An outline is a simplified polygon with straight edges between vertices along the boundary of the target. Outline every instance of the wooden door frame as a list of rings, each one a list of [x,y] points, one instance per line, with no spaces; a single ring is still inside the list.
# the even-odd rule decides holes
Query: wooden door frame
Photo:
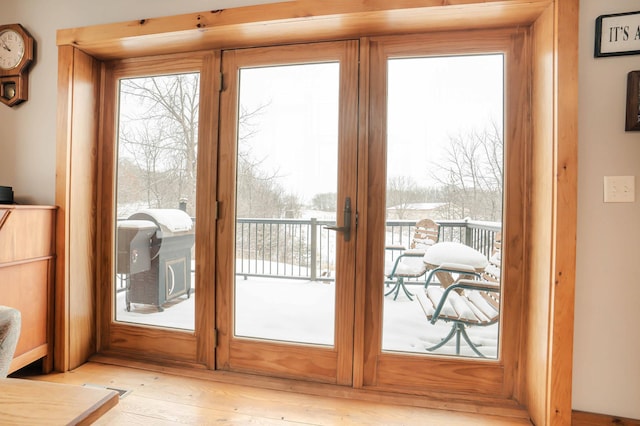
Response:
[[[371,1],[365,5],[361,3],[298,1],[60,30],[57,34],[58,56],[58,97],[56,175],[56,200],[60,213],[56,226],[55,348],[54,369],[64,372],[86,361],[96,349],[96,328],[90,326],[100,308],[96,290],[99,277],[94,273],[97,260],[94,243],[99,236],[96,214],[100,206],[94,185],[99,163],[95,153],[99,124],[95,118],[100,107],[100,67],[104,60],[209,49],[342,39],[356,37],[474,28],[529,27],[532,33],[532,125],[534,130],[528,171],[530,199],[526,214],[526,231],[537,243],[528,245],[525,253],[528,287],[524,339],[519,361],[523,367],[515,382],[515,399],[525,406],[535,424],[569,424],[571,420],[571,397],[577,191],[577,140],[578,0],[473,0],[458,2],[437,0]],[[363,286],[358,286],[355,300],[364,301]],[[471,398],[472,410],[482,405],[482,401]],[[357,309],[362,311],[365,306],[358,302]]]
[[[362,200],[368,212],[366,233],[369,240],[366,255],[358,259],[365,264],[357,269],[364,272],[364,277],[358,277],[365,287],[366,303],[372,304],[364,319],[365,354],[362,373],[358,373],[363,379],[359,385],[371,389],[425,394],[466,393],[477,392],[499,398],[512,398],[514,394],[514,379],[517,375],[520,333],[524,321],[523,308],[523,295],[527,284],[523,259],[525,239],[525,207],[528,203],[525,174],[521,173],[525,167],[530,138],[529,86],[526,76],[530,74],[528,56],[529,35],[527,29],[510,29],[442,32],[424,35],[379,37],[369,39],[368,62],[371,68],[368,74],[371,95],[369,117],[367,164],[377,164],[367,176],[366,190],[376,194],[385,194],[387,182],[385,173],[381,173],[386,162],[387,58],[399,57],[469,55],[491,53],[504,54],[505,89],[504,102],[504,202],[503,239],[506,249],[503,255],[502,296],[499,344],[499,359],[493,360],[431,355],[426,357],[415,354],[407,355],[382,351],[382,322],[383,298],[379,288],[383,280],[386,210],[383,196],[369,197]]]
[[[293,63],[297,64],[336,61],[340,61],[338,146],[337,161],[352,167],[338,167],[338,177],[337,212],[343,211],[346,197],[356,199],[356,183],[357,145],[350,142],[357,140],[358,68],[358,40],[342,41],[267,47],[223,51],[222,63],[225,86],[221,96],[220,139],[220,172],[218,182],[218,190],[220,202],[220,216],[218,222],[219,255],[216,259],[216,292],[218,303],[216,312],[218,333],[217,364],[218,369],[297,378],[351,386],[353,365],[353,320],[354,290],[351,285],[354,281],[355,246],[356,242],[355,236],[347,243],[339,233],[337,239],[336,302],[335,343],[333,347],[276,342],[256,339],[238,338],[233,335],[235,269],[228,265],[235,265],[235,230],[236,216],[235,211],[237,118],[238,81],[239,73],[234,71],[242,67],[254,67]],[[355,229],[354,217],[351,226]]]
[[[219,52],[213,52],[163,55],[138,59],[115,60],[104,63],[102,77],[103,98],[102,119],[99,147],[98,191],[101,208],[97,218],[100,224],[97,248],[102,261],[97,263],[99,306],[98,329],[96,350],[101,353],[122,354],[144,358],[177,360],[186,364],[203,365],[213,369],[213,329],[207,325],[213,323],[213,291],[207,283],[214,274],[213,264],[206,259],[214,258],[215,242],[215,221],[204,221],[196,224],[196,270],[194,287],[198,290],[195,299],[195,330],[175,330],[114,321],[115,304],[114,283],[115,259],[108,253],[115,253],[115,216],[117,152],[117,101],[118,79],[130,77],[142,77],[175,73],[196,72],[200,73],[200,93],[199,112],[197,186],[205,189],[196,201],[196,216],[211,217],[216,194],[209,189],[215,187],[216,162],[211,161],[217,151],[217,119],[218,97],[216,88],[219,83],[215,70],[219,67]]]

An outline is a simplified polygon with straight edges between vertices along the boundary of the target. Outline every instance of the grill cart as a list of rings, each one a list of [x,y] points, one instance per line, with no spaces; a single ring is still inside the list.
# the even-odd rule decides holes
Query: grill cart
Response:
[[[117,243],[118,251],[117,274],[127,274],[126,299],[126,310],[130,311],[131,303],[149,304],[157,306],[158,311],[163,311],[162,304],[183,295],[190,297],[191,289],[191,251],[195,239],[193,222],[186,212],[176,209],[146,209],[138,212],[118,224]]]

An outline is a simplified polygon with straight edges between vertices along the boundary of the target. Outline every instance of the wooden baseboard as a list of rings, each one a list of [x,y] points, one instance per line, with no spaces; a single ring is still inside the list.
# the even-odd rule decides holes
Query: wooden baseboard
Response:
[[[600,426],[605,425],[628,426],[640,426],[640,420],[600,414],[578,411],[574,410],[572,413],[572,426]]]

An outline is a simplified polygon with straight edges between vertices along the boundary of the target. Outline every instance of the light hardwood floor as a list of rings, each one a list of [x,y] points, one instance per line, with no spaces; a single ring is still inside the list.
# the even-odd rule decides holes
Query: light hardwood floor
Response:
[[[130,390],[129,394],[119,400],[119,404],[97,421],[96,425],[206,425],[210,424],[303,425],[468,425],[530,425],[526,419],[505,418],[469,413],[464,413],[328,397],[322,397],[205,380],[112,365],[90,362],[70,372],[28,377],[32,379],[75,384],[90,384]]]

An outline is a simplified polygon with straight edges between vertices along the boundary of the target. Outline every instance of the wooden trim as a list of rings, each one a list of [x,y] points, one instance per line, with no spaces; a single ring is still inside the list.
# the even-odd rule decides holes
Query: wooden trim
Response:
[[[530,284],[527,289],[527,317],[522,335],[526,337],[520,356],[523,363],[522,385],[515,396],[528,406],[533,420],[536,424],[544,424],[542,417],[546,409],[545,403],[547,364],[548,307],[550,302],[549,284],[551,280],[551,256],[550,252],[551,240],[552,200],[554,195],[549,189],[553,184],[553,177],[550,172],[553,166],[553,147],[552,138],[554,114],[552,106],[554,101],[553,86],[552,63],[549,58],[553,57],[553,10],[551,6],[538,20],[533,27],[532,36],[532,115],[533,124],[532,141],[528,150],[530,171],[527,186],[527,194],[529,201],[527,212],[527,235],[531,236],[527,242],[527,273]]]
[[[26,204],[22,205],[18,204],[0,204],[0,211],[5,210],[34,210],[53,209],[57,209],[57,206],[47,205],[38,205]]]
[[[115,141],[116,121],[115,117],[117,109],[115,98],[112,94],[116,92],[116,82],[109,77],[112,72],[112,66],[103,62],[101,70],[100,96],[101,112],[99,119],[98,175],[97,182],[97,209],[100,213],[97,218],[97,245],[96,250],[101,254],[97,257],[105,260],[98,262],[96,271],[97,281],[96,296],[98,301],[110,300],[112,296],[111,286],[104,283],[110,283],[113,278],[113,256],[106,257],[102,254],[114,247],[115,243],[112,232],[107,232],[115,222],[115,213],[111,207],[114,201],[115,187],[114,166],[116,149],[113,143],[105,143],[105,141]],[[96,317],[98,321],[97,327],[96,346],[97,351],[108,349],[110,340],[111,304],[97,303]]]
[[[35,262],[46,260],[52,260],[56,257],[53,255],[50,255],[46,256],[41,256],[30,258],[17,260],[8,262],[4,262],[0,264],[1,267],[8,267]]]
[[[197,171],[198,175],[197,184],[196,217],[206,217],[212,219],[196,225],[195,258],[195,287],[198,291],[195,308],[196,320],[195,326],[197,339],[197,361],[205,365],[210,369],[215,369],[215,330],[210,324],[215,324],[216,306],[215,289],[209,284],[215,280],[216,272],[215,262],[210,260],[216,258],[216,235],[217,221],[213,219],[216,215],[218,162],[210,160],[217,157],[219,142],[219,115],[221,76],[221,53],[217,51],[205,56],[201,76],[201,85],[198,158]]]
[[[196,351],[196,337],[192,331],[176,331],[153,327],[137,325],[129,325],[125,323],[112,323],[110,329],[110,336],[103,336],[105,346],[114,351],[142,357],[155,357],[159,359],[174,359],[181,362],[193,363],[197,362]]]
[[[338,153],[338,208],[336,217],[341,217],[338,213],[343,211],[346,198],[350,197],[355,203],[357,191],[358,143],[358,118],[359,88],[358,84],[359,62],[359,40],[342,41],[344,45],[340,60],[339,94],[340,98],[339,104]],[[340,234],[337,239],[336,301],[335,311],[336,315],[335,336],[337,355],[337,372],[336,383],[340,385],[351,385],[353,381],[353,370],[354,360],[353,353],[354,339],[355,269],[357,236],[354,231],[350,242],[345,242]],[[356,229],[356,218],[352,213],[350,227]],[[343,221],[339,218],[338,223]]]
[[[399,1],[371,0],[365,4],[358,2],[301,0],[297,1],[200,12],[168,17],[153,18],[87,27],[59,30],[57,34],[57,44],[74,46],[100,59],[111,59],[211,49],[264,46],[295,42],[315,42],[360,37],[364,35],[380,35],[430,31],[526,26],[532,23],[553,0],[403,0]]]
[[[365,312],[371,305],[367,303],[367,273],[370,261],[369,256],[362,256],[357,253],[367,253],[368,242],[366,229],[368,229],[368,212],[369,166],[368,157],[370,93],[368,89],[370,85],[370,41],[367,37],[360,40],[360,41],[359,102],[358,121],[359,125],[358,134],[358,166],[357,197],[355,210],[358,214],[358,224],[355,230],[355,235],[357,243],[356,250],[355,291],[354,300],[355,304],[354,339],[353,354],[354,360],[361,360],[353,363],[353,380],[352,387],[357,388],[362,388],[364,381],[365,338],[370,329],[365,322]]]
[[[365,173],[367,197],[362,202],[366,209],[366,228],[362,228],[367,237],[367,244],[363,247],[365,255],[363,260],[368,264],[362,268],[364,276],[363,300],[359,303],[363,306],[365,316],[362,321],[365,328],[361,332],[364,338],[361,373],[363,387],[375,385],[378,372],[378,352],[382,345],[381,319],[375,316],[375,312],[382,312],[383,306],[381,291],[373,291],[372,287],[378,287],[382,276],[384,237],[380,231],[385,225],[384,209],[379,208],[383,200],[375,200],[374,194],[386,194],[386,178],[384,173],[379,173],[376,166],[382,164],[386,165],[386,126],[387,118],[386,103],[386,90],[379,90],[386,86],[386,76],[387,68],[380,66],[386,60],[383,47],[374,39],[368,39],[368,51],[363,52],[369,67],[367,74],[369,86],[379,89],[366,91],[369,102],[367,106],[367,143],[363,156],[368,166]]]
[[[237,131],[236,126],[229,123],[237,123],[237,111],[232,108],[224,108],[219,109],[219,149],[217,153],[217,182],[216,187],[219,204],[216,231],[216,241],[218,246],[226,249],[218,250],[215,259],[215,285],[217,341],[215,365],[217,369],[226,370],[231,368],[230,355],[230,343],[233,335],[231,322],[232,308],[232,294],[233,278],[225,266],[233,264],[235,255],[227,248],[235,245],[234,226],[235,208],[231,202],[221,200],[235,200],[233,186],[228,177],[236,175],[236,147],[231,143],[224,144],[225,139],[237,141]],[[237,94],[229,92],[228,87],[237,87],[237,72],[224,76],[224,89],[220,96],[220,105],[237,105]],[[236,69],[237,65],[236,56],[236,51],[227,51],[222,58],[222,62],[225,68]]]
[[[68,279],[69,235],[68,231],[70,222],[69,199],[71,143],[71,125],[73,117],[73,101],[72,97],[73,89],[74,48],[70,46],[60,46],[58,50],[58,81],[56,137],[56,175],[55,194],[56,204],[59,208],[59,217],[56,223],[56,251],[57,255],[55,272],[54,303],[54,369],[58,371],[65,371],[69,369],[69,305],[67,299],[69,283]]]
[[[574,30],[579,27],[579,0],[564,0],[555,2],[555,14],[554,31],[556,38],[554,61],[555,125],[555,160],[553,171],[555,178],[554,187],[554,212],[552,258],[553,280],[551,284],[551,315],[549,325],[549,339],[547,395],[547,424],[552,425],[568,424],[571,420],[575,283],[576,268],[577,210],[578,108],[578,32]]]
[[[69,256],[66,260],[69,270],[69,286],[67,295],[69,306],[70,335],[69,348],[69,368],[74,368],[82,364],[96,349],[96,263],[95,259],[97,243],[96,234],[96,201],[98,126],[100,68],[99,64],[95,59],[76,49],[74,53],[73,92],[73,112],[75,119],[72,124],[71,133],[71,143],[69,201],[76,212],[69,224]],[[91,253],[91,262],[84,262],[83,253]],[[92,283],[88,287],[85,283]]]
[[[506,140],[504,147],[504,194],[502,242],[502,253],[503,270],[501,282],[503,311],[501,321],[510,320],[510,324],[505,322],[500,331],[500,345],[503,349],[502,360],[505,370],[503,389],[506,395],[517,400],[517,386],[523,373],[520,352],[524,340],[523,325],[526,321],[527,304],[526,299],[526,289],[532,285],[527,275],[526,262],[526,214],[530,201],[527,190],[528,182],[532,179],[528,153],[534,124],[531,119],[531,89],[530,85],[531,65],[531,28],[514,30],[507,53],[506,78],[507,82],[505,108],[505,128],[504,133]],[[525,101],[527,105],[519,105]]]
[[[530,200],[527,215],[527,266],[530,285],[527,290],[527,318],[524,335],[526,339],[521,355],[524,371],[518,397],[528,406],[533,422],[537,424],[569,424],[571,420],[572,351],[573,339],[577,189],[577,71],[578,39],[570,28],[576,29],[578,22],[578,0],[568,0],[551,5],[533,26],[532,106],[533,138],[529,152],[531,168],[528,190]]]
[[[60,219],[56,223],[56,247],[57,259],[56,268],[55,313],[56,317],[55,335],[56,342],[55,369],[66,370],[82,364],[95,350],[95,260],[95,198],[97,129],[98,83],[99,79],[98,64],[93,58],[71,47],[64,47],[59,50],[58,106],[56,186],[56,203],[60,208]],[[74,218],[70,217],[69,210],[73,204]]]

